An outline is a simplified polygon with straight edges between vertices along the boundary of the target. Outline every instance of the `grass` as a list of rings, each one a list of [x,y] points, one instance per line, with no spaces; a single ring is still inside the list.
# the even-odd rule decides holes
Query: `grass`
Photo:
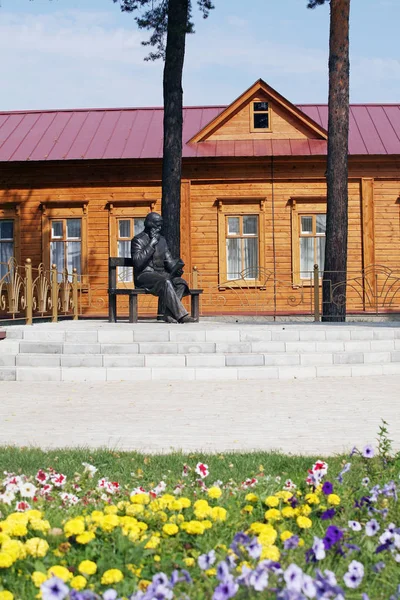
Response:
[[[51,467],[70,478],[74,473],[82,471],[82,462],[89,462],[97,467],[99,475],[118,480],[122,486],[138,479],[145,485],[165,479],[176,480],[181,477],[183,463],[195,466],[197,462],[204,462],[209,466],[212,479],[225,481],[232,479],[238,482],[263,472],[273,477],[290,478],[304,478],[304,473],[316,459],[328,460],[332,469],[339,472],[345,456],[332,457],[287,455],[273,452],[225,453],[210,454],[174,452],[170,454],[151,455],[134,452],[125,452],[106,449],[91,450],[86,448],[78,449],[58,449],[46,451],[37,448],[4,446],[0,448],[0,472],[5,471],[28,475],[35,475],[39,468],[47,469]]]

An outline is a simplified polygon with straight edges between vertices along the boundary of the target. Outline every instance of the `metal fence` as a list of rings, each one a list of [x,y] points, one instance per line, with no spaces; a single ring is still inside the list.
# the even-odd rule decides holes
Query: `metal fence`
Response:
[[[200,315],[268,315],[273,317],[288,316],[298,319],[320,320],[328,302],[339,306],[346,302],[347,314],[375,317],[400,313],[400,274],[384,266],[374,265],[362,271],[350,271],[343,273],[320,273],[316,264],[313,271],[298,273],[282,270],[273,271],[266,269],[239,273],[236,278],[210,270],[200,272],[195,268],[185,276],[191,288],[202,289]],[[35,319],[49,319],[54,322],[62,318],[76,319],[87,316],[106,316],[108,304],[107,282],[98,275],[80,274],[74,269],[72,273],[57,271],[55,264],[48,270],[41,264],[34,268],[29,258],[21,267],[12,257],[7,264],[1,263],[0,294],[0,321],[20,321],[31,325]],[[154,310],[156,299],[146,295],[139,303],[142,313],[151,314]],[[328,288],[326,304],[322,300],[322,285]],[[121,279],[118,286],[133,285]]]

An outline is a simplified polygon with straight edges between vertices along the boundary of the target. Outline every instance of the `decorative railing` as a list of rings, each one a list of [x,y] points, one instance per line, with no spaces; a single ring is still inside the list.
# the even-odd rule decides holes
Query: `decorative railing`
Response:
[[[341,306],[346,301],[347,314],[365,314],[369,316],[379,316],[390,313],[400,313],[400,274],[384,266],[374,265],[362,271],[348,271],[346,275],[342,273],[320,273],[317,264],[311,272],[294,273],[290,271],[261,269],[242,271],[234,280],[225,273],[217,274],[213,271],[198,271],[196,267],[184,275],[191,288],[203,289],[201,301],[200,315],[259,315],[284,316],[320,320],[322,314],[328,312],[322,298],[322,286],[327,285],[329,298],[325,302]],[[35,319],[50,319],[54,322],[64,317],[76,319],[86,315],[106,316],[108,307],[107,283],[102,275],[79,275],[75,268],[71,274],[66,270],[59,272],[54,264],[49,270],[42,264],[34,268],[29,258],[22,267],[12,257],[7,264],[1,263],[0,292],[0,321],[21,321],[31,325]],[[156,299],[145,295],[140,304],[141,311],[149,314],[153,312]],[[119,285],[134,285],[121,279]]]

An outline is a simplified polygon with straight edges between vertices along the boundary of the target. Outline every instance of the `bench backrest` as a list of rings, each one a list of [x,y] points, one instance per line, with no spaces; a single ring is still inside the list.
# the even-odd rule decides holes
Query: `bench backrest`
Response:
[[[125,257],[109,257],[108,281],[108,285],[109,289],[117,288],[117,270],[116,272],[117,267],[133,267],[133,262],[131,258]]]

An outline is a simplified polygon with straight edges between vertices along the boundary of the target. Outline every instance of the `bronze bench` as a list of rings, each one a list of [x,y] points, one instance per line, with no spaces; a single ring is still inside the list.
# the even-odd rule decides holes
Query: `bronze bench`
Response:
[[[138,322],[138,295],[149,294],[148,290],[140,288],[117,288],[117,267],[126,267],[133,268],[132,261],[130,258],[116,257],[109,257],[108,289],[109,311],[109,322],[117,322],[117,296],[129,296],[129,322],[134,323]],[[200,294],[204,291],[201,289],[190,289],[191,305],[191,315],[198,323],[199,319],[199,300]]]

